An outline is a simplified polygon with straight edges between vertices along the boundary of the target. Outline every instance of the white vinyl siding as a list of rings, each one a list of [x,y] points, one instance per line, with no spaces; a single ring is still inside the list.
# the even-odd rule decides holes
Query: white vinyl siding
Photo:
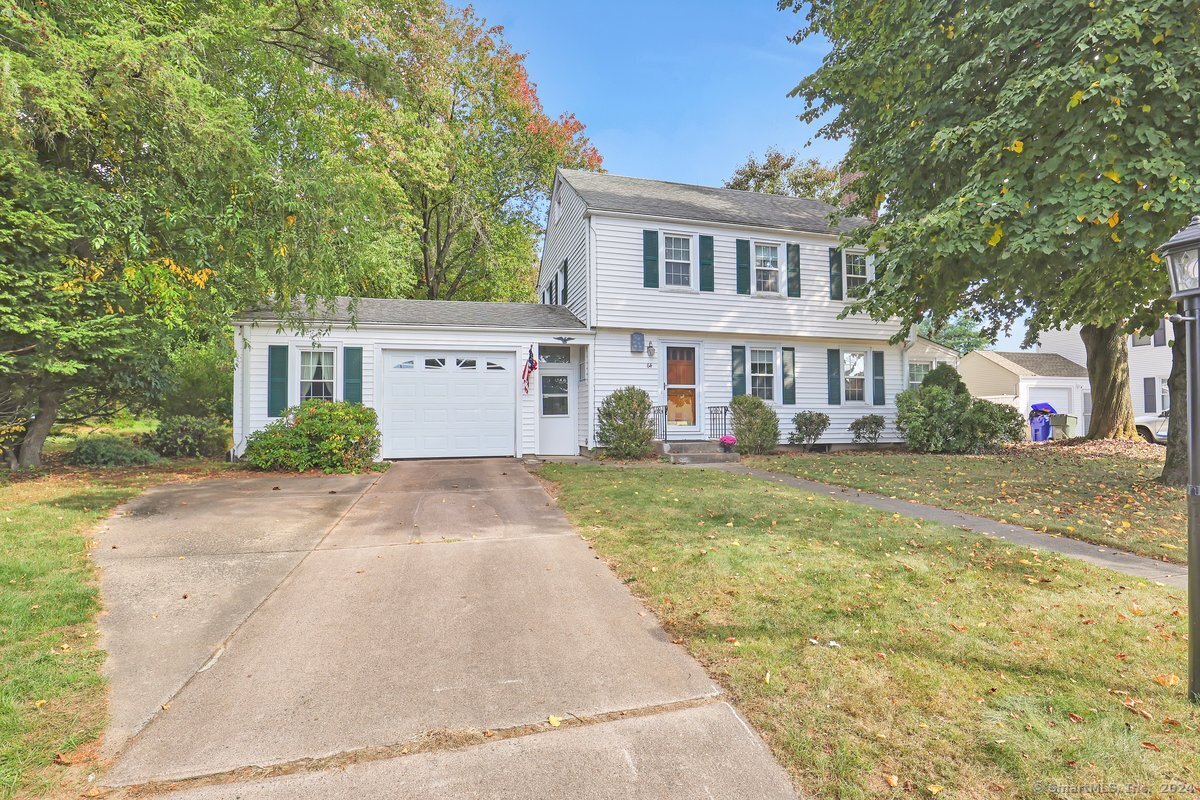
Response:
[[[553,222],[547,228],[540,266],[537,296],[543,298],[542,303],[560,304],[563,280],[562,263],[567,262],[566,282],[567,308],[580,320],[587,323],[589,298],[588,229],[585,204],[569,184],[561,181],[555,201],[556,207]]]
[[[643,230],[661,229],[661,225],[649,220],[634,220],[597,214],[592,220],[595,273],[595,319],[592,324],[598,328],[618,328],[633,331],[646,329],[649,325],[686,334],[723,333],[749,335],[885,341],[899,330],[895,322],[878,322],[860,314],[838,319],[846,303],[829,299],[829,248],[838,246],[836,237],[799,233],[779,237],[780,292],[786,288],[785,264],[786,244],[798,244],[802,297],[791,299],[780,294],[738,295],[736,280],[736,239],[755,240],[755,232],[698,224],[683,232],[693,235],[693,258],[697,236],[713,236],[714,292],[666,292],[643,287]],[[569,307],[575,308],[575,280],[573,272]],[[750,251],[751,273],[755,269],[753,244]],[[693,272],[694,287],[700,281]]]

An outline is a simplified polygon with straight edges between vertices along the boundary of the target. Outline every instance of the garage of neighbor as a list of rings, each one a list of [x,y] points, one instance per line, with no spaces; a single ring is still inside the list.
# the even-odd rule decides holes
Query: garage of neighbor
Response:
[[[235,453],[243,452],[247,437],[307,399],[345,400],[371,406],[378,413],[382,458],[438,458],[577,454],[587,435],[586,367],[592,334],[566,307],[529,304],[363,299],[354,304],[340,297],[335,305],[281,313],[274,310],[247,311],[234,320],[239,355],[235,372]],[[538,367],[526,380],[525,368],[531,357]]]

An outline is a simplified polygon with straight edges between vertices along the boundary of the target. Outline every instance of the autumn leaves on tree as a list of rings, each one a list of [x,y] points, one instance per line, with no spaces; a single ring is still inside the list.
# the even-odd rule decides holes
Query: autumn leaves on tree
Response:
[[[14,6],[0,18],[0,109],[8,123],[0,132],[0,406],[0,448],[14,466],[38,465],[43,440],[59,416],[92,417],[151,395],[168,340],[220,328],[234,309],[274,302],[284,309],[301,293],[312,303],[338,294],[509,300],[531,298],[538,209],[558,164],[597,169],[601,159],[573,116],[548,117],[521,62],[495,28],[438,0],[257,2],[228,0],[205,4],[148,4],[117,0],[51,0]]]

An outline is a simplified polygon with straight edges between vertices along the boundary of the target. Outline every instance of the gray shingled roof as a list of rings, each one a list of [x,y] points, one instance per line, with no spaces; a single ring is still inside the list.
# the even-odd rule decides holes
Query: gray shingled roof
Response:
[[[816,200],[615,175],[576,170],[562,169],[560,174],[578,193],[590,209],[703,222],[716,222],[778,229],[835,234],[841,234],[867,224],[867,220],[857,217],[842,217],[836,225],[830,225],[829,215],[838,209],[833,206]]]
[[[1047,377],[1086,378],[1088,375],[1087,368],[1059,354],[1032,352],[1008,352],[992,351],[993,355],[1000,357],[1039,376]]]
[[[353,321],[360,325],[379,324],[394,325],[564,330],[585,328],[584,324],[564,306],[523,303],[416,300],[361,298],[351,312],[351,298],[339,297],[334,308],[319,304],[315,314],[304,312],[300,315],[314,323],[349,323]],[[269,309],[254,309],[237,314],[236,320],[278,322],[281,314]],[[302,301],[298,301],[296,308],[303,309]]]

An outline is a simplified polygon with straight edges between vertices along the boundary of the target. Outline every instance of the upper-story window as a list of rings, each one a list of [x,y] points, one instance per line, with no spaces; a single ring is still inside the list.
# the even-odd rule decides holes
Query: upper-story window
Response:
[[[692,267],[691,252],[691,241],[690,237],[665,234],[663,238],[664,244],[664,282],[665,286],[686,287],[691,287],[692,283],[691,276]]]
[[[844,261],[845,289],[846,296],[850,298],[858,297],[862,295],[869,281],[869,268],[867,255],[859,253],[846,253]]]
[[[867,355],[865,351],[851,351],[847,350],[842,352],[843,366],[843,380],[844,386],[843,397],[846,402],[865,402],[866,370]]]
[[[779,284],[780,246],[773,244],[755,243],[755,292],[779,293]]]
[[[751,394],[765,401],[773,401],[775,380],[774,365],[775,367],[774,350],[768,349],[750,349],[750,370]]]

